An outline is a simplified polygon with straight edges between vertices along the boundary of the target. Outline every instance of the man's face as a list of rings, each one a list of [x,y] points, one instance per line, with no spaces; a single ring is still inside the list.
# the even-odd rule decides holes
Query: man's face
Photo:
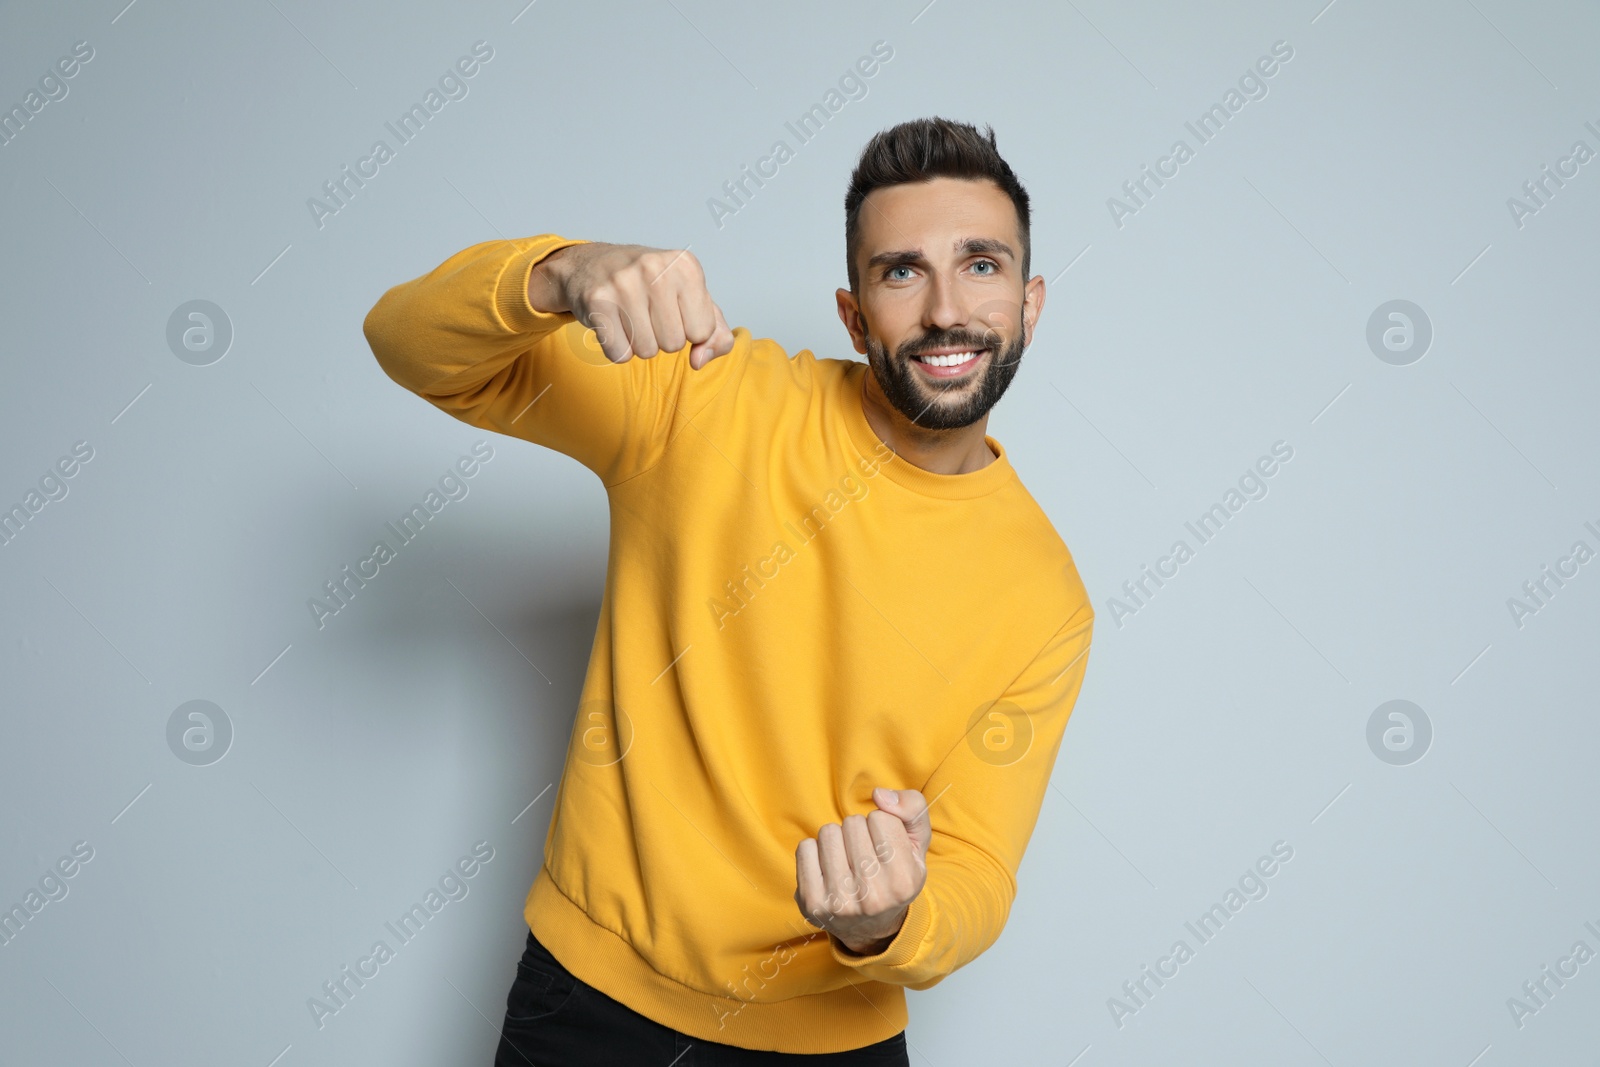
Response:
[[[1016,211],[1009,197],[993,182],[943,178],[876,189],[862,203],[857,257],[858,293],[840,290],[840,311],[886,398],[910,422],[925,429],[942,430],[968,426],[982,418],[1005,392],[1016,373],[1043,298],[1043,279],[1024,284]],[[859,310],[859,322],[846,311]]]

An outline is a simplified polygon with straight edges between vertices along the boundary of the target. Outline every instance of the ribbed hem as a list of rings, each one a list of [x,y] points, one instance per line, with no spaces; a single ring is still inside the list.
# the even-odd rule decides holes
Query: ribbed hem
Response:
[[[591,986],[654,1021],[701,1040],[759,1050],[813,1054],[853,1050],[888,1039],[906,1028],[908,1018],[903,987],[872,981],[859,981],[836,990],[767,1003],[703,993],[659,974],[618,935],[600,926],[556,885],[546,867],[541,867],[527,898],[524,915],[531,931],[572,974]]]
[[[949,475],[932,472],[917,466],[897,454],[895,460],[881,464],[880,471],[892,481],[923,495],[948,499],[970,499],[991,493],[1017,479],[1002,444],[986,434],[984,439],[996,456],[995,460],[979,470],[961,474]],[[868,364],[858,361],[839,361],[847,364],[839,378],[838,400],[852,440],[863,458],[876,458],[883,443],[864,415],[862,392],[864,376],[870,369]]]
[[[848,953],[834,937],[829,938],[832,955],[837,963],[854,968],[879,967],[899,967],[911,962],[922,947],[932,924],[932,903],[928,892],[920,892],[910,903],[900,930],[887,946],[876,955],[860,956]]]
[[[589,242],[585,240],[566,238],[551,234],[511,242],[522,249],[508,260],[497,281],[494,296],[494,306],[499,317],[508,330],[513,333],[546,332],[552,331],[571,317],[571,313],[547,313],[534,309],[528,299],[527,288],[530,273],[536,263],[559,249]]]

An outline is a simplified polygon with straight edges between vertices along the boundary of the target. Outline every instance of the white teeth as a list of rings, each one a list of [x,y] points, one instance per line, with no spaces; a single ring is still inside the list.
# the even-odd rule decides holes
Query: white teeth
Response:
[[[917,357],[928,365],[939,367],[952,367],[961,365],[975,358],[978,352],[972,351],[947,355],[930,355]]]

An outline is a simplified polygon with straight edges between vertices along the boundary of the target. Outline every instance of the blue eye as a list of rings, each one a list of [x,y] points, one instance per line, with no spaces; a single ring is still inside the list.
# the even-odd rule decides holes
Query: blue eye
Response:
[[[987,266],[993,268],[994,270],[998,270],[998,265],[992,261],[988,260],[980,260],[973,266]]]
[[[903,265],[891,267],[887,273],[886,271],[886,277],[893,277],[894,272],[902,270],[910,270],[910,268]]]

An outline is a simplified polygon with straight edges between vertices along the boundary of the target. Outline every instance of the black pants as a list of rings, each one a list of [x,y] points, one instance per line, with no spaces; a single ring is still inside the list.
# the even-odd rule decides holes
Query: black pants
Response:
[[[722,1067],[798,1064],[910,1067],[904,1032],[878,1043],[847,1052],[816,1054],[794,1054],[750,1050],[688,1036],[639,1014],[572,975],[530,932],[510,993],[494,1067]]]

